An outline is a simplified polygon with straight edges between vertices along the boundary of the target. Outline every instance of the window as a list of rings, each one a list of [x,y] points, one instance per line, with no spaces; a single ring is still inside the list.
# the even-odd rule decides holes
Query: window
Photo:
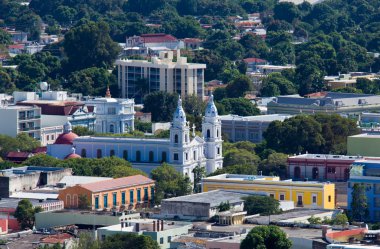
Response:
[[[174,143],[178,143],[178,136],[177,133],[174,137]]]
[[[331,174],[335,174],[336,172],[336,171],[335,167],[327,167],[327,172]]]
[[[128,152],[129,151],[125,150],[123,152],[123,158],[126,160],[128,160]]]
[[[97,158],[101,158],[102,156],[102,150],[101,149],[97,149]]]
[[[117,193],[113,193],[113,206],[117,206]]]
[[[164,242],[164,238],[162,236],[160,239],[160,244],[163,244]]]
[[[134,202],[134,190],[130,190],[130,204],[133,204]]]
[[[126,199],[125,201],[126,197],[126,193],[124,192],[122,192],[121,195],[121,204],[124,205],[125,205]]]
[[[167,241],[170,242],[171,242],[171,238],[173,237],[169,236],[168,235]]]
[[[217,154],[220,155],[220,148],[218,146],[217,150]]]
[[[328,198],[328,202],[331,202],[331,196],[329,194]]]
[[[95,199],[95,209],[99,209],[99,196],[96,196]]]
[[[136,151],[136,161],[139,162],[141,161],[141,152],[140,151]]]
[[[219,137],[219,129],[217,129],[217,137]]]
[[[285,199],[285,195],[284,194],[280,194],[280,201],[286,200]]]
[[[270,197],[273,198],[275,197],[274,194],[270,194]]]
[[[317,195],[315,194],[313,194],[312,199],[312,203],[315,204],[317,203]]]
[[[177,161],[179,160],[178,153],[174,153],[174,160]]]
[[[114,107],[109,107],[108,110],[108,114],[115,115],[116,113],[116,108]]]
[[[146,186],[144,189],[144,201],[148,201],[149,198],[148,189]]]
[[[185,160],[188,160],[188,153],[185,153]]]
[[[137,202],[140,202],[141,200],[141,189],[137,189]]]
[[[107,208],[108,206],[108,196],[107,195],[103,195],[105,196],[102,198],[104,198],[103,202],[104,208]]]
[[[210,138],[210,130],[208,128],[207,132],[207,136],[205,137]]]
[[[193,159],[196,160],[197,160],[196,155],[196,151],[193,151]]]
[[[150,191],[151,189],[151,200],[153,201],[154,200],[154,196],[155,190],[154,192],[154,187],[151,187]]]
[[[109,127],[109,131],[110,133],[114,133],[115,131],[114,125],[112,123]]]
[[[153,151],[150,151],[149,154],[149,161],[152,162],[154,161],[154,155]]]
[[[115,156],[115,150],[110,150],[110,157]]]
[[[166,152],[162,152],[162,162],[166,162],[167,160],[167,153]]]
[[[86,149],[82,149],[81,152],[81,156],[82,158],[86,158]]]
[[[188,140],[188,135],[185,135],[185,141],[187,144]]]

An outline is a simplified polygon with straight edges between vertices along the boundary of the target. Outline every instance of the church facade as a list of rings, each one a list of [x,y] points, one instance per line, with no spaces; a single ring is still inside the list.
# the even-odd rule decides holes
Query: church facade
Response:
[[[199,166],[205,168],[207,173],[211,173],[218,169],[223,167],[221,125],[221,121],[213,100],[213,96],[210,96],[203,119],[202,126],[202,137],[196,135],[194,125],[191,130],[182,106],[182,101],[180,98],[170,128],[170,138],[166,139],[144,138],[112,137],[83,136],[74,138],[71,145],[66,145],[71,148],[74,147],[76,152],[82,157],[93,158],[98,158],[114,156],[122,158],[132,163],[133,167],[141,170],[149,174],[155,168],[165,162],[176,168],[176,170],[186,175],[193,181],[193,169]],[[52,156],[62,159],[68,156],[59,154],[59,151],[70,151],[60,148],[58,151],[48,147],[48,153]],[[50,147],[54,147],[56,145],[50,145]],[[58,152],[51,154],[53,151]]]

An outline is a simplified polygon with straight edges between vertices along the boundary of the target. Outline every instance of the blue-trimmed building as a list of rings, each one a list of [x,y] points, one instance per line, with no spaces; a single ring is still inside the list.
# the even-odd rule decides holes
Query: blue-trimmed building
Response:
[[[353,163],[350,168],[350,177],[348,181],[348,190],[347,194],[348,198],[348,210],[352,209],[351,208],[352,198],[351,194],[355,183],[362,183],[366,185],[366,193],[369,211],[369,219],[372,221],[380,221],[380,160],[361,160]]]

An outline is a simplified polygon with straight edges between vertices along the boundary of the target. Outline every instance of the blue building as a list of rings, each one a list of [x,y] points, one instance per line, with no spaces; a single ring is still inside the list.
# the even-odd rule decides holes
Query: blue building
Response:
[[[380,221],[380,160],[361,160],[353,163],[350,168],[350,177],[348,181],[348,193],[347,191],[348,199],[348,210],[352,209],[351,208],[352,198],[352,192],[354,184],[357,183],[361,184],[361,183],[365,184],[366,188],[366,193],[369,211],[369,219],[372,221]]]

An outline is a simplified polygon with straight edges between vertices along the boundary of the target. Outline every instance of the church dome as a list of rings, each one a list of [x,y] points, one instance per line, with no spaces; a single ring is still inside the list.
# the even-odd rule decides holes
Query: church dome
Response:
[[[67,122],[64,126],[64,133],[60,134],[56,140],[54,144],[63,144],[72,145],[74,140],[74,139],[78,137],[78,135],[72,132],[72,127],[70,122]]]
[[[213,95],[211,94],[208,101],[205,113],[206,118],[207,117],[214,117],[218,116],[218,112],[213,99]]]
[[[81,158],[81,156],[77,154],[73,153],[70,154],[63,159],[68,159]]]

